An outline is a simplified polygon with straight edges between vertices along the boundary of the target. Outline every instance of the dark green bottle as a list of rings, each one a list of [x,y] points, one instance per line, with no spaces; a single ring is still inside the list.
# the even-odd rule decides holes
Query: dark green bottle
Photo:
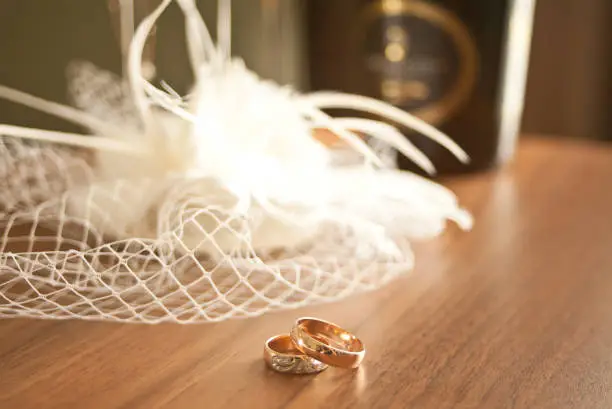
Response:
[[[308,25],[310,84],[312,89],[340,90],[379,98],[418,116],[445,132],[465,149],[471,157],[470,165],[462,164],[440,146],[419,135],[403,130],[432,160],[440,173],[456,173],[486,169],[512,156],[520,122],[535,0],[308,0]],[[413,165],[400,157],[400,167],[413,170]]]

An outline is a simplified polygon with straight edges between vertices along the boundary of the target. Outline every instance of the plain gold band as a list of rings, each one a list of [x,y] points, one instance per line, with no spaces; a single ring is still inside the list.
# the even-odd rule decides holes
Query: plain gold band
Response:
[[[314,318],[300,318],[296,322],[291,332],[291,338],[298,348],[307,355],[326,364],[333,366],[347,368],[357,368],[361,363],[365,355],[365,347],[362,341],[349,332],[343,329],[335,324]]]
[[[282,335],[278,335],[267,340],[264,347],[264,359],[269,367],[278,372],[296,374],[312,374],[320,372],[327,369],[328,365],[316,360],[300,351],[287,333]]]

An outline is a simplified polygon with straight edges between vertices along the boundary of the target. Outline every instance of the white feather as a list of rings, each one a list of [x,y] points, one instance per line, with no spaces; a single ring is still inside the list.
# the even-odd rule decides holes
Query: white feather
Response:
[[[435,168],[433,164],[422,151],[421,151],[394,127],[388,124],[381,122],[367,119],[357,118],[337,118],[334,122],[343,127],[356,131],[362,132],[373,136],[394,147],[402,154],[409,158],[424,170],[430,174],[435,174]]]
[[[309,241],[326,220],[342,220],[355,228],[378,232],[373,239],[390,254],[398,250],[387,237],[397,235],[418,238],[434,236],[442,231],[447,220],[453,220],[463,228],[471,227],[470,216],[459,207],[453,194],[440,186],[419,177],[394,170],[376,170],[371,164],[381,165],[379,158],[355,132],[363,132],[392,145],[429,172],[434,172],[432,163],[393,127],[380,122],[355,118],[332,118],[321,110],[329,108],[345,108],[368,112],[417,130],[444,146],[462,160],[468,161],[465,152],[438,130],[405,112],[372,98],[336,93],[299,94],[293,90],[262,79],[246,68],[241,60],[231,58],[230,1],[221,0],[219,35],[222,45],[215,47],[193,0],[176,0],[186,18],[188,51],[196,80],[188,100],[179,97],[172,91],[157,88],[144,79],[141,71],[143,50],[147,37],[171,0],[164,0],[138,27],[130,46],[127,68],[132,100],[144,126],[139,131],[132,128],[118,129],[78,111],[1,87],[0,95],[56,114],[87,126],[96,134],[95,138],[69,134],[58,135],[38,130],[25,131],[4,126],[5,134],[95,148],[95,169],[100,182],[92,189],[86,187],[71,193],[70,205],[75,216],[84,217],[101,232],[151,238],[170,232],[189,250],[204,251],[215,257],[225,254],[266,251],[281,247],[294,247]],[[317,127],[326,127],[366,159],[361,165],[348,168],[335,166],[329,150],[312,136]],[[127,193],[108,187],[117,181],[142,188]],[[130,154],[117,152],[118,146],[129,147]],[[220,209],[212,213],[202,209]],[[149,214],[157,214],[153,221]]]
[[[328,109],[331,108],[341,108],[369,112],[399,123],[407,127],[415,130],[430,138],[446,148],[451,152],[459,159],[464,162],[469,162],[469,156],[453,141],[447,136],[429,124],[407,112],[378,100],[369,97],[333,92],[318,92],[304,96],[305,100],[316,105],[320,108]]]

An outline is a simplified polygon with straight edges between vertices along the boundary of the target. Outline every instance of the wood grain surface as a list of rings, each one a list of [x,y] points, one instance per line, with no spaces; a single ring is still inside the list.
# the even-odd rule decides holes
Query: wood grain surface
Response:
[[[333,304],[267,315],[259,318],[206,325],[125,325],[69,321],[0,320],[0,409],[181,408],[417,408],[421,409],[468,408],[581,408],[612,408],[612,147],[568,141],[529,139],[523,141],[515,164],[502,170],[448,181],[477,219],[473,232],[466,234],[453,228],[437,240],[416,246],[417,270],[378,291]],[[271,335],[288,331],[295,317],[304,315],[316,316],[339,323],[362,338],[369,350],[361,368],[355,371],[330,369],[316,376],[287,376],[267,370],[262,359],[263,341]]]

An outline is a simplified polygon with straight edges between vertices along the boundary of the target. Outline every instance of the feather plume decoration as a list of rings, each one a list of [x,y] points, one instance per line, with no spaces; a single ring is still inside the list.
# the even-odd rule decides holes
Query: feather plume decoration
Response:
[[[384,167],[380,159],[360,135],[366,134],[394,147],[430,174],[435,171],[430,160],[386,120],[414,129],[445,147],[463,162],[469,161],[465,152],[443,133],[408,113],[375,99],[336,92],[318,92],[304,95],[261,78],[247,68],[242,60],[231,56],[230,0],[219,0],[218,45],[213,40],[193,0],[175,0],[185,16],[187,45],[195,82],[188,97],[183,98],[167,87],[158,88],[146,80],[142,72],[142,56],[145,43],[156,22],[173,0],[165,0],[137,27],[130,45],[127,63],[127,87],[121,90],[129,98],[132,122],[105,121],[98,112],[87,112],[60,105],[0,85],[0,96],[80,124],[91,131],[90,136],[0,124],[0,135],[88,149],[93,152],[94,190],[90,185],[76,186],[68,192],[68,213],[86,220],[101,233],[120,239],[134,237],[155,239],[169,232],[185,252],[201,251],[218,260],[228,254],[267,253],[279,248],[295,248],[310,243],[325,222],[336,219],[366,233],[361,237],[391,255],[401,251],[388,237],[427,238],[440,234],[448,219],[469,230],[472,222],[468,213],[459,207],[452,192],[424,178]],[[328,129],[363,159],[350,165],[338,166],[333,159],[334,153],[312,136],[317,129]],[[146,189],[123,193],[120,202],[110,193],[118,181],[146,181]],[[341,108],[379,116],[381,121],[351,117],[333,118],[324,111],[333,108]],[[180,223],[187,213],[195,223]],[[92,202],[105,213],[91,212]],[[202,208],[220,210],[197,213]],[[215,240],[202,240],[203,235]]]

